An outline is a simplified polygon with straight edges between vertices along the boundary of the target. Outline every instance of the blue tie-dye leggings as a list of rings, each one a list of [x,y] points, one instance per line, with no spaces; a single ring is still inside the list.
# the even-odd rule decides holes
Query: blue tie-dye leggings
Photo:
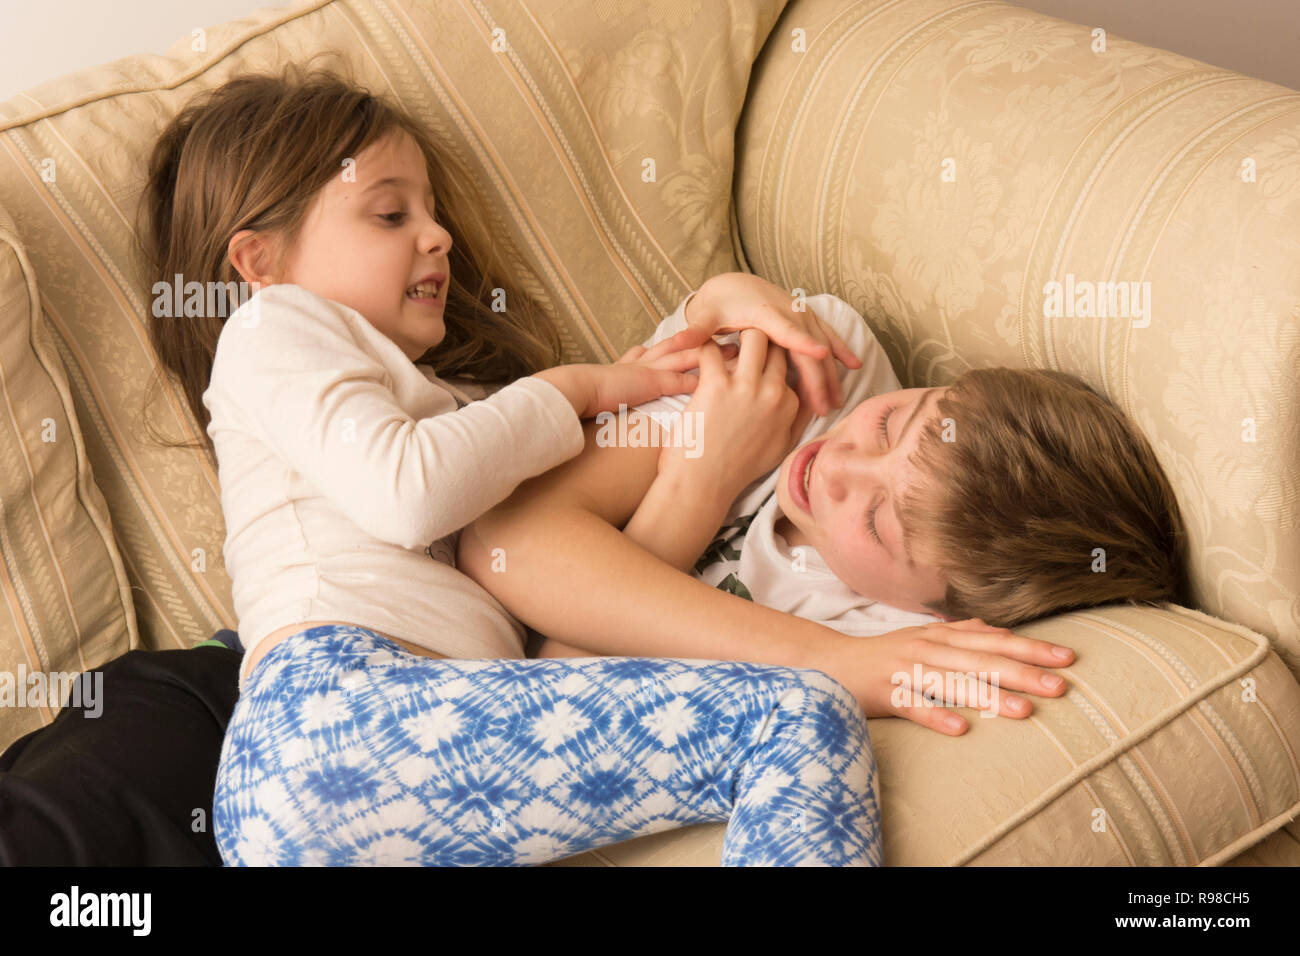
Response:
[[[701,822],[729,820],[722,849],[722,865],[880,865],[882,860],[875,766],[864,717],[850,691],[820,671],[734,662],[599,657],[543,659],[443,660],[417,655],[364,627],[314,625],[272,648],[246,680],[223,742],[212,819],[218,847],[227,865],[318,864],[518,865],[547,862],[634,837]]]

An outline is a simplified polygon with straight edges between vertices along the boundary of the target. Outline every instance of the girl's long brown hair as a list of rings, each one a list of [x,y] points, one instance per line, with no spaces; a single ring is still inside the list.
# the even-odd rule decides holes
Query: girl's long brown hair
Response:
[[[136,233],[139,270],[149,291],[159,282],[220,282],[237,288],[241,278],[226,255],[230,237],[247,228],[266,235],[283,258],[295,241],[315,196],[348,159],[393,131],[409,133],[426,156],[429,178],[438,197],[439,221],[453,237],[444,340],[416,361],[432,365],[439,377],[500,385],[560,362],[560,339],[548,316],[515,277],[525,266],[511,253],[512,245],[485,220],[486,204],[472,177],[450,156],[435,147],[431,133],[397,104],[352,82],[345,66],[322,68],[289,64],[281,74],[243,74],[193,98],[161,133],[150,158]],[[163,381],[159,375],[146,393],[142,417],[147,435],[168,447],[213,448],[206,432],[209,416],[202,402],[222,326],[237,301],[201,316],[157,317],[149,309],[149,336],[163,369],[174,377],[203,432],[203,442],[168,440],[149,421],[150,396]],[[506,312],[489,307],[496,288],[505,291]]]

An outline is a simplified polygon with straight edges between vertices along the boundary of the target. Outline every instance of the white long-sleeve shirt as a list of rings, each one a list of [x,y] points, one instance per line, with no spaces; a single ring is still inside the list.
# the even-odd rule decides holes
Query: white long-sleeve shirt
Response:
[[[203,396],[216,455],[226,535],[223,551],[246,662],[266,635],[285,625],[316,620],[348,620],[454,658],[523,658],[524,630],[496,599],[453,565],[458,531],[505,498],[523,481],[574,457],[585,447],[581,422],[564,393],[539,377],[524,377],[478,400],[410,359],[357,311],[293,284],[265,286],[227,318],[219,338],[209,386]]]

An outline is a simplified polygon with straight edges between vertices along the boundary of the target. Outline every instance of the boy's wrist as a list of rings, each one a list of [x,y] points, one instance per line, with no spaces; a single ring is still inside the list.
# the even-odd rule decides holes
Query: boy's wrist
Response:
[[[685,317],[687,326],[698,325],[707,320],[711,320],[714,327],[722,324],[722,311],[720,306],[728,302],[731,296],[747,288],[755,282],[767,283],[752,274],[740,272],[718,273],[705,280],[686,301]]]
[[[689,294],[686,299],[683,306],[683,315],[685,322],[688,327],[691,325],[692,305],[696,305],[696,311],[699,311],[698,301],[700,293],[700,289],[696,289]]]
[[[663,562],[689,574],[724,521],[733,500],[714,487],[666,468],[656,476],[633,516],[623,529],[625,534]]]
[[[725,514],[741,490],[734,487],[734,483],[712,471],[698,459],[686,459],[673,455],[665,460],[655,481],[672,494],[678,500],[694,503],[701,509],[719,510]]]
[[[714,308],[712,293],[711,279],[706,281],[688,295],[683,305],[683,317],[687,327],[697,326],[703,323]]]

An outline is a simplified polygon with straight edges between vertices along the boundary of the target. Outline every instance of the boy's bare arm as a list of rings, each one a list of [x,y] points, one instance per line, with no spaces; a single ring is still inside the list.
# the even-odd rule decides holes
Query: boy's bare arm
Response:
[[[615,526],[623,525],[623,533],[662,561],[688,574],[723,522],[733,497],[730,490],[699,484],[710,480],[702,470],[697,481],[686,473],[658,474],[659,447],[603,447],[596,442],[599,425],[585,422],[586,447],[579,456],[520,486],[506,503],[525,508],[518,520],[529,521],[528,515],[543,510],[582,508]],[[539,656],[580,656],[587,654],[548,638]],[[663,438],[657,423],[647,417],[647,426]],[[640,412],[632,411],[629,431]]]
[[[766,607],[712,587],[664,563],[616,527],[634,513],[657,475],[657,448],[598,449],[611,471],[572,461],[520,485],[513,496],[466,528],[460,537],[458,566],[521,620],[542,633],[597,654],[703,660],[738,660],[822,670],[850,689],[868,716],[899,715],[946,734],[961,734],[965,723],[952,730],[941,722],[953,713],[946,708],[896,702],[893,674],[911,674],[917,666],[1000,673],[1001,691],[1018,690],[1042,696],[1060,696],[1066,685],[1045,692],[1039,682],[1049,668],[1063,665],[1050,656],[1051,645],[967,621],[906,628],[872,639],[848,638],[820,624]],[[1021,719],[1033,711],[1025,699],[994,692],[990,711]]]
[[[588,507],[527,488],[535,479],[520,486],[519,492],[465,529],[460,536],[457,567],[499,599],[508,611],[538,632],[598,655],[746,661],[805,667],[818,649],[840,637],[829,629],[723,592],[664,563]]]
[[[510,497],[466,528],[460,536],[457,567],[493,594],[511,613],[542,634],[596,654],[747,660],[788,664],[806,659],[797,632],[808,629],[807,640],[819,637],[828,630],[720,591],[684,573],[700,556],[722,521],[730,504],[685,490],[661,481],[661,494],[648,494],[656,483],[659,447],[601,447],[595,442],[596,423],[586,422],[587,447],[579,456],[520,485]],[[625,524],[639,527],[647,543],[673,558],[675,567],[618,528]],[[766,642],[755,630],[789,634]]]
[[[578,456],[520,485],[503,504],[525,505],[531,508],[581,506],[618,528],[665,563],[689,573],[722,524],[734,496],[727,489],[708,486],[680,476],[658,475],[659,446],[602,446],[595,440],[600,428],[595,421],[584,422],[585,449]],[[665,436],[657,423],[646,415],[646,426],[663,441]],[[629,411],[629,433],[643,413]],[[699,482],[708,480],[701,474]]]

